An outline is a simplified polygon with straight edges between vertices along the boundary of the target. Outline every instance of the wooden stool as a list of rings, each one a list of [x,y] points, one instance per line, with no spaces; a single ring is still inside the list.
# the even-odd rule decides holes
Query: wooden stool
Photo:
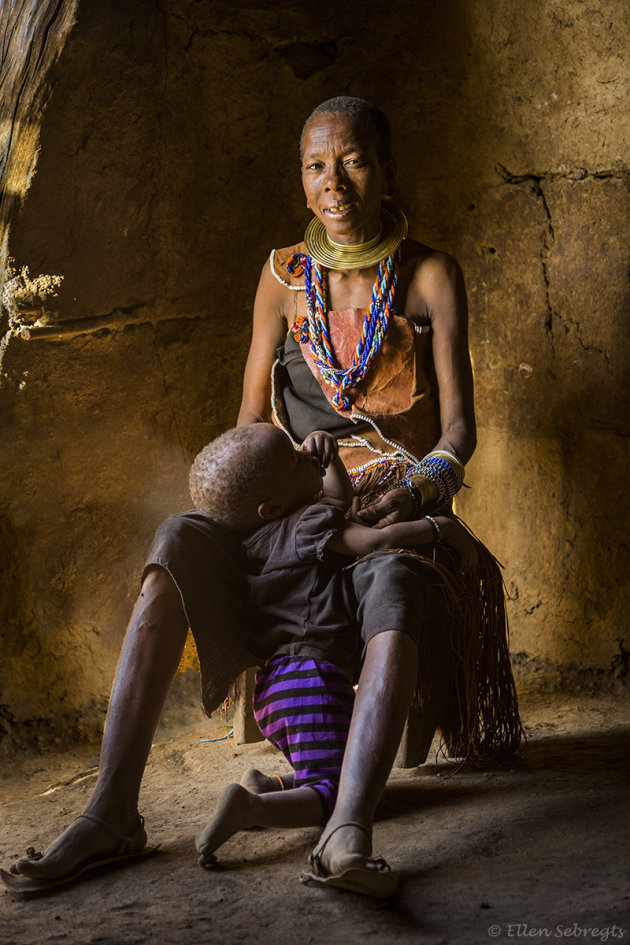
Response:
[[[236,678],[234,685],[233,727],[236,744],[249,744],[264,740],[256,721],[253,710],[253,695],[255,683],[255,668],[250,668]]]
[[[432,713],[420,712],[420,710],[412,706],[409,713],[403,732],[397,754],[393,766],[400,768],[412,768],[423,764],[426,760],[437,729],[436,721]]]

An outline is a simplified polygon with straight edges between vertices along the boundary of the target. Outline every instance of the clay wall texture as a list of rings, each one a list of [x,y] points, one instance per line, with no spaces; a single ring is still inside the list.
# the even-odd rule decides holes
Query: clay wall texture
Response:
[[[8,247],[15,268],[64,276],[57,295],[45,301],[46,319],[66,333],[7,337],[1,368],[0,545],[0,728],[91,733],[101,725],[115,662],[152,532],[165,515],[188,508],[187,465],[200,446],[235,422],[256,282],[270,248],[297,242],[309,217],[300,188],[297,143],[303,119],[318,102],[337,93],[374,99],[391,118],[399,172],[398,201],[409,216],[412,236],[457,255],[466,274],[470,303],[470,345],[475,368],[479,442],[458,509],[505,566],[515,667],[520,685],[623,684],[630,647],[627,619],[628,322],[630,15],[625,0],[557,0],[525,4],[512,0],[318,3],[309,14],[290,3],[80,0],[76,24],[48,77],[51,90],[41,122],[37,167],[26,196],[12,215]]]

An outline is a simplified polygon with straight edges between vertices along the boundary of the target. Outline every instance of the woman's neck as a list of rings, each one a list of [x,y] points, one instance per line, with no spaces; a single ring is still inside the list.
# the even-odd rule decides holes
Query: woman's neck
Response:
[[[347,271],[341,270],[328,270],[327,274],[328,286],[328,309],[333,310],[344,310],[354,308],[369,308],[374,284],[378,271],[378,264],[367,268]]]

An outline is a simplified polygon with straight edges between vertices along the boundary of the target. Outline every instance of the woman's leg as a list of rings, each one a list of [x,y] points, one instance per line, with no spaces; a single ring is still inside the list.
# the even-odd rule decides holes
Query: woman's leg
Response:
[[[418,680],[419,654],[422,650],[422,663],[434,663],[434,656],[447,646],[448,615],[443,594],[434,574],[425,563],[407,555],[388,553],[363,560],[352,569],[353,584],[358,603],[357,616],[367,643],[349,735],[344,757],[336,806],[323,834],[319,847],[325,844],[321,857],[322,865],[335,874],[342,871],[354,855],[370,856],[374,813],[392,767]],[[362,828],[339,826],[349,822],[360,824]],[[430,680],[423,678],[424,689]]]
[[[378,634],[369,641],[361,674],[342,769],[338,796],[334,811],[324,830],[319,847],[325,846],[321,857],[322,865],[333,874],[341,873],[351,863],[356,866],[356,855],[369,857],[371,853],[371,838],[374,813],[393,764],[417,682],[417,647],[412,638],[403,632],[393,630]],[[364,829],[339,826],[350,822],[360,824]]]
[[[169,574],[160,567],[148,571],[133,612],[123,646],[112,690],[103,739],[98,780],[84,812],[102,820],[120,834],[134,837],[134,846],[143,847],[147,837],[140,827],[137,806],[141,780],[167,694],[181,658],[188,627],[179,592]],[[75,821],[49,848],[40,860],[23,859],[14,867],[25,876],[52,878],[69,874],[81,863],[107,856],[120,847],[120,840],[110,831],[91,820],[82,818]]]

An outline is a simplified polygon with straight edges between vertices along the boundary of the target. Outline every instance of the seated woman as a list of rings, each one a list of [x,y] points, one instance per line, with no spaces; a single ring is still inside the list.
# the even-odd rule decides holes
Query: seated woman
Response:
[[[475,445],[472,372],[468,353],[466,296],[461,272],[453,258],[407,238],[405,216],[391,204],[395,170],[387,121],[380,111],[363,100],[342,97],[323,102],[306,121],[302,136],[302,179],[308,206],[315,214],[302,243],[273,253],[263,269],[255,303],[252,343],[246,367],[239,425],[274,419],[297,444],[316,428],[333,433],[362,506],[355,513],[374,525],[405,521],[434,506],[448,508]],[[519,748],[520,729],[502,616],[501,584],[487,553],[479,558],[487,569],[475,575],[468,595],[456,569],[444,579],[452,592],[448,606],[436,575],[430,578],[405,555],[365,560],[353,570],[359,622],[368,613],[373,632],[364,641],[364,656],[335,808],[311,861],[312,870],[325,880],[369,860],[374,812],[391,769],[419,676],[425,694],[436,658],[445,656],[453,606],[465,617],[484,618],[473,628],[455,626],[457,652],[467,646],[470,659],[454,666],[460,683],[460,713],[451,731],[451,745],[460,754],[506,754]],[[139,787],[157,723],[190,626],[196,639],[202,670],[202,697],[208,712],[217,707],[237,673],[270,655],[256,639],[255,621],[241,584],[242,553],[236,538],[196,512],[163,522],[149,554],[141,591],[124,644],[110,702],[97,784],[85,811],[40,858],[24,857],[11,870],[40,882],[67,882],[94,863],[139,851],[147,838],[137,809]],[[498,619],[495,628],[483,624],[493,613]]]
[[[392,203],[395,173],[389,124],[380,110],[362,99],[339,97],[321,103],[307,119],[301,137],[302,181],[308,207],[314,214],[301,243],[272,252],[262,271],[255,303],[252,341],[246,368],[239,424],[273,418],[298,444],[312,429],[328,429],[336,438],[359,500],[362,520],[381,526],[418,516],[422,510],[449,508],[475,446],[473,383],[467,337],[467,307],[463,276],[454,258],[407,238],[407,220]],[[368,641],[337,803],[315,858],[324,873],[337,871],[350,849],[368,852],[362,830],[371,828],[375,804],[391,767],[414,686],[400,678],[401,664],[416,666],[419,650],[435,659],[449,624],[447,608],[414,633],[410,603],[428,592],[426,573],[402,566],[374,599],[385,605],[382,633]],[[518,749],[521,732],[506,642],[500,574],[492,557],[481,547],[481,568],[467,585],[456,572],[446,580],[461,620],[457,650],[469,649],[467,665],[455,667],[455,673],[469,672],[458,693],[461,710],[447,733],[452,751],[466,755],[510,754]],[[356,588],[360,600],[380,581],[379,562],[367,563],[364,586]],[[389,628],[399,600],[409,607],[404,634]],[[381,699],[392,700],[391,715],[381,726],[373,721]],[[482,718],[483,690],[493,676],[501,681],[485,702],[490,711]],[[364,757],[363,747],[374,743],[377,762],[372,769]],[[497,618],[485,627],[479,619],[483,610]],[[426,693],[430,679],[419,680]],[[464,625],[472,616],[475,628]]]

